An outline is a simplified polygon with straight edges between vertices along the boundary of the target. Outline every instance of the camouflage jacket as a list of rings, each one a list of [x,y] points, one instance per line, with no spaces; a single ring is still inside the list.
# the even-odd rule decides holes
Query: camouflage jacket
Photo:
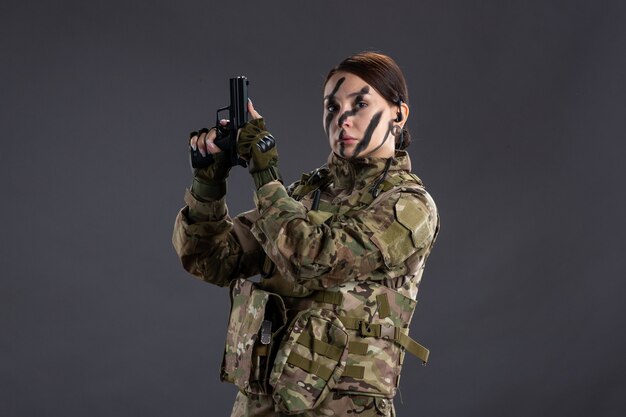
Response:
[[[224,200],[202,203],[187,190],[185,197],[186,206],[177,214],[172,241],[185,269],[200,279],[224,287],[237,278],[245,278],[264,273],[259,288],[284,296],[286,308],[296,311],[312,307],[328,308],[329,301],[336,314],[342,317],[346,327],[358,333],[360,324],[356,319],[377,324],[379,338],[361,348],[379,358],[348,357],[348,365],[359,365],[370,360],[363,377],[343,377],[336,389],[369,393],[391,397],[395,394],[404,353],[403,349],[388,340],[394,336],[382,333],[396,330],[396,339],[407,335],[424,266],[439,229],[439,218],[435,204],[417,177],[410,173],[410,160],[407,152],[399,151],[386,167],[387,159],[371,157],[350,162],[331,153],[326,167],[304,175],[301,180],[287,188],[277,181],[266,184],[255,193],[256,208],[232,218],[228,214]],[[325,294],[342,292],[342,301],[332,302]]]
[[[225,287],[235,278],[253,276],[261,272],[265,254],[274,262],[280,273],[263,281],[266,288],[282,295],[306,295],[312,290],[329,288],[346,281],[385,280],[391,287],[399,287],[394,282],[409,275],[413,276],[413,284],[416,288],[422,275],[416,276],[415,265],[406,265],[408,259],[415,263],[415,254],[425,260],[429,253],[436,235],[439,220],[436,206],[426,191],[420,193],[404,192],[407,184],[403,184],[378,196],[374,202],[360,209],[359,199],[381,176],[386,160],[381,158],[363,159],[353,162],[331,154],[328,161],[331,181],[321,192],[320,201],[330,206],[354,209],[344,214],[338,213],[320,223],[310,210],[313,199],[313,191],[298,201],[289,196],[309,175],[287,188],[275,181],[262,187],[255,194],[256,209],[241,214],[232,219],[228,214],[224,199],[211,202],[198,201],[187,189],[185,196],[186,205],[176,217],[172,241],[184,268],[199,279]],[[387,177],[409,172],[411,167],[408,153],[400,151],[392,161]],[[389,239],[390,230],[400,232]],[[196,222],[190,221],[190,210]]]

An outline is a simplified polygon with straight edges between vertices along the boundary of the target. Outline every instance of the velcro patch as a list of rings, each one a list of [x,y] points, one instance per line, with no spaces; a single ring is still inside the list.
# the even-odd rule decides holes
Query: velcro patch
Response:
[[[429,216],[425,209],[413,198],[406,196],[401,196],[397,203],[396,202],[395,211],[396,219],[409,230],[411,231],[411,237],[415,248],[422,248],[427,245],[427,241],[431,238],[432,233],[430,229],[428,220]]]
[[[428,223],[428,213],[414,196],[408,195],[402,195],[396,203],[394,209],[395,219],[385,230],[375,233],[371,239],[380,250],[384,258],[385,264],[389,267],[398,266],[419,249],[425,246],[432,235]]]

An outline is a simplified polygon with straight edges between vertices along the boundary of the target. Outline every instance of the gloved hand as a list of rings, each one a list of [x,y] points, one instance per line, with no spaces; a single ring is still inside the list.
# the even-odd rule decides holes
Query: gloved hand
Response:
[[[193,181],[191,191],[194,197],[207,201],[220,200],[226,193],[226,179],[231,168],[229,158],[213,142],[216,137],[216,128],[209,130],[205,128],[197,132],[190,133],[190,145],[194,150],[198,149],[203,156],[208,152],[212,154],[214,162],[207,167],[193,169]],[[223,120],[219,123],[223,125],[227,125],[229,121]]]
[[[278,154],[274,138],[266,129],[264,120],[253,108],[250,101],[248,107],[253,119],[245,124],[240,130],[237,142],[237,151],[239,156],[247,161],[249,170],[253,177],[257,189],[271,181],[278,180],[282,181],[278,167]]]

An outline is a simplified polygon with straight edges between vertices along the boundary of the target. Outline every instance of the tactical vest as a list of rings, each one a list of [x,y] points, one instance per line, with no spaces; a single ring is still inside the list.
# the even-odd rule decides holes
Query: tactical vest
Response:
[[[233,285],[233,302],[226,350],[221,379],[236,383],[243,392],[272,394],[276,402],[283,411],[293,413],[313,408],[323,400],[324,394],[331,390],[392,398],[396,394],[405,352],[415,355],[425,364],[430,351],[408,336],[410,323],[417,302],[415,299],[417,288],[411,288],[412,282],[419,280],[425,258],[414,253],[412,275],[383,281],[349,281],[323,291],[310,291],[306,294],[278,295],[264,291],[250,281],[240,280]],[[291,192],[292,197],[299,200],[313,192],[312,210],[308,212],[309,220],[319,225],[335,216],[347,215],[381,201],[396,192],[425,193],[422,183],[417,176],[407,172],[400,172],[361,191],[353,197],[357,203],[354,207],[334,206],[319,200],[320,190],[331,182],[328,170],[321,169],[305,176]],[[262,266],[266,277],[276,273],[269,260]],[[251,314],[256,317],[251,325],[245,316]],[[242,345],[241,337],[250,339]],[[267,303],[272,304],[261,313]]]

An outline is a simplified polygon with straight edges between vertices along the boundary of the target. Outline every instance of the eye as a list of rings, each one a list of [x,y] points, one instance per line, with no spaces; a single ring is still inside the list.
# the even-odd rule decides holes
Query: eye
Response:
[[[365,108],[369,105],[364,101],[360,101],[356,103],[357,108],[363,109],[361,108]]]
[[[337,110],[337,108],[335,104],[333,103],[329,103],[326,107],[327,112],[332,113],[336,112]]]

